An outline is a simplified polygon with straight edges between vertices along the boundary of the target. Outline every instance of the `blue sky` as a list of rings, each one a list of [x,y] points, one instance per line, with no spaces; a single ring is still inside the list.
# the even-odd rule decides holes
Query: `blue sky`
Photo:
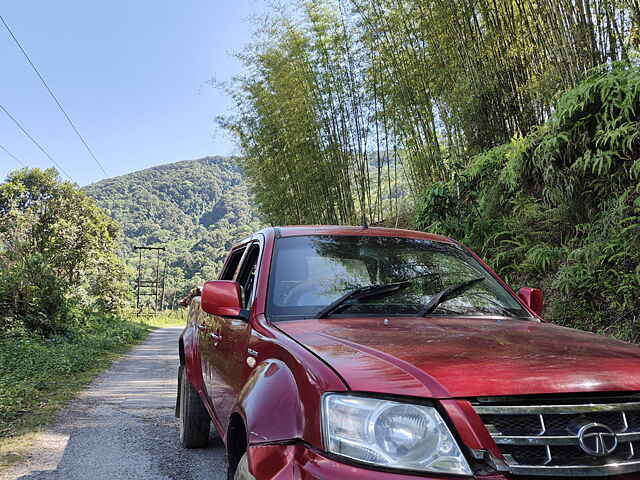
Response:
[[[111,0],[107,2],[64,0],[53,2],[22,0],[18,2],[2,2],[1,13],[111,177],[155,165],[216,154],[223,155],[238,153],[231,139],[215,127],[214,116],[229,111],[231,106],[226,96],[206,83],[212,78],[222,81],[241,71],[241,65],[229,54],[242,48],[250,40],[254,27],[249,18],[265,9],[261,0]],[[100,180],[104,175],[88,154],[4,28],[0,23],[0,103],[17,118],[76,182],[84,185]],[[52,164],[17,128],[0,110],[0,144],[29,166],[45,168]],[[0,180],[19,165],[0,149]]]

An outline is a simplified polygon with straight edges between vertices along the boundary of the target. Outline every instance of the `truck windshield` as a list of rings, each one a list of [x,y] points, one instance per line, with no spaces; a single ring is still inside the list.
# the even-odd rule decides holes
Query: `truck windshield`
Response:
[[[448,288],[466,282],[470,283],[468,287],[440,303],[427,314],[431,316],[495,316],[521,318],[531,318],[530,314],[470,255],[458,246],[440,242],[408,238],[369,236],[298,236],[277,239],[270,277],[267,314],[274,321],[298,318],[315,318],[329,306],[350,292],[365,287],[411,281],[407,285],[381,295],[356,296],[340,305],[340,310],[332,312],[332,316],[414,316],[425,312],[425,308],[434,297]]]

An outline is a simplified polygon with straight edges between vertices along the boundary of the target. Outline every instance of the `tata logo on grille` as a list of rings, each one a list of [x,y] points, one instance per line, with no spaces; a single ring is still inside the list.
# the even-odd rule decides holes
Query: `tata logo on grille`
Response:
[[[577,435],[580,448],[586,453],[592,456],[602,457],[611,454],[617,448],[618,442],[616,435],[612,429],[605,425],[597,423],[590,423],[580,427]]]

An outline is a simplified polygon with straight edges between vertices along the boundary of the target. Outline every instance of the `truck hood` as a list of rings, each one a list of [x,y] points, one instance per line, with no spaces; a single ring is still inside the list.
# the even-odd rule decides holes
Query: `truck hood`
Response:
[[[352,390],[436,398],[591,392],[640,391],[640,347],[589,333],[535,321],[488,318],[392,318],[384,325],[384,318],[345,318],[278,322],[276,326],[312,351],[334,368]]]

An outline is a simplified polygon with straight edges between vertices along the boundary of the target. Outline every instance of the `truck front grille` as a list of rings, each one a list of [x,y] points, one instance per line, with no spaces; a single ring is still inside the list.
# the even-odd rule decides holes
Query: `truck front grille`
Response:
[[[524,401],[511,398],[480,398],[473,402],[474,410],[478,413],[500,450],[511,473],[515,475],[530,475],[585,477],[600,477],[640,471],[640,396],[578,399],[572,398],[533,400]]]

